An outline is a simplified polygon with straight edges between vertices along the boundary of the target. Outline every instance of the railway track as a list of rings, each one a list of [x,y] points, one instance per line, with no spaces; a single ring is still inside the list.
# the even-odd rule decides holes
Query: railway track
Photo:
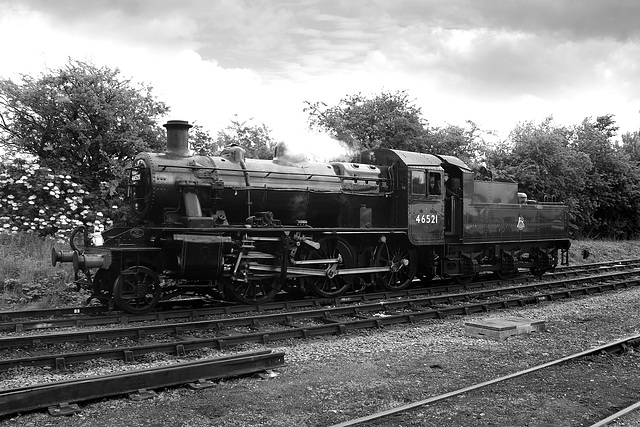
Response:
[[[494,379],[465,387],[439,395],[406,404],[387,410],[342,422],[330,427],[346,427],[365,424],[372,427],[380,425],[404,425],[408,426],[421,424],[412,424],[416,417],[412,412],[419,408],[430,405],[432,409],[434,405],[452,398],[458,398],[455,404],[460,407],[465,405],[464,400],[478,400],[477,392],[482,389],[490,387],[495,387],[509,382],[509,386],[504,386],[508,390],[514,389],[519,377],[535,375],[539,377],[550,376],[557,378],[562,377],[562,365],[571,363],[581,359],[604,354],[622,354],[634,348],[640,347],[640,334],[614,341],[598,347],[564,357],[536,366]],[[619,418],[640,407],[640,403],[635,403],[595,423],[592,427],[603,426],[612,421]],[[495,409],[488,407],[481,407],[483,416]],[[552,374],[546,371],[557,370]]]
[[[0,350],[4,356],[0,363],[0,372],[21,366],[43,367],[62,369],[97,358],[132,362],[143,355],[151,353],[164,353],[181,357],[192,351],[208,348],[224,350],[245,343],[266,343],[287,339],[306,339],[314,336],[332,334],[344,334],[360,329],[381,328],[395,324],[412,323],[429,319],[439,319],[454,315],[465,315],[534,304],[582,295],[588,295],[640,284],[640,268],[627,271],[511,286],[437,296],[386,299],[369,303],[345,304],[314,309],[298,309],[275,313],[228,317],[173,323],[147,324],[143,322],[134,326],[125,326],[64,331],[44,334],[28,333],[5,334],[0,340]],[[81,343],[74,352],[56,353],[59,344],[69,349],[70,343]],[[154,337],[155,342],[143,344],[149,337]],[[38,354],[30,355],[34,349]]]
[[[270,307],[224,306],[162,312],[136,317],[113,313],[73,318],[18,320],[1,324],[4,332],[0,342],[1,359],[0,372],[22,367],[41,367],[63,371],[95,359],[122,360],[130,364],[150,353],[162,353],[182,357],[201,349],[228,349],[244,343],[268,343],[289,338],[302,339],[328,334],[345,334],[359,329],[380,328],[390,325],[517,307],[581,295],[587,295],[637,285],[640,271],[634,262],[592,266],[587,269],[559,272],[560,279],[541,281],[517,280],[520,284],[501,286],[504,282],[486,282],[467,285],[444,285],[430,289],[396,293],[366,294],[341,298],[330,301],[293,301],[277,303]],[[117,328],[101,328],[109,322],[91,326],[86,319],[111,319],[117,323]],[[83,330],[59,331],[43,334],[44,330],[62,326],[76,329],[80,326]],[[459,293],[450,293],[456,289],[468,289]],[[177,318],[184,321],[167,323]],[[585,277],[578,275],[599,272]]]
[[[217,301],[208,303],[213,306],[200,307],[204,302],[199,299],[169,301],[159,304],[161,310],[149,314],[136,316],[120,312],[110,312],[107,306],[88,306],[34,310],[0,312],[0,332],[22,332],[30,330],[70,327],[87,327],[103,325],[127,324],[135,322],[147,322],[186,319],[197,319],[209,316],[225,316],[244,313],[289,310],[372,301],[396,298],[407,298],[475,290],[500,286],[510,283],[535,282],[539,281],[535,276],[521,276],[516,278],[505,280],[495,280],[491,279],[467,284],[449,283],[435,284],[434,286],[397,291],[371,292],[353,294],[335,298],[319,298],[273,302],[257,305],[242,305]],[[576,277],[580,275],[632,269],[640,266],[640,260],[623,260],[558,268],[555,272],[544,275],[545,279]],[[180,309],[175,306],[197,306]]]
[[[284,353],[280,352],[263,351],[259,352],[245,353],[211,359],[181,363],[165,366],[121,372],[107,375],[70,380],[11,389],[0,390],[0,416],[45,408],[53,415],[68,415],[79,412],[78,402],[128,394],[135,399],[143,399],[154,395],[153,389],[169,387],[188,383],[193,389],[205,388],[214,384],[212,380],[243,375],[276,368],[284,365]]]

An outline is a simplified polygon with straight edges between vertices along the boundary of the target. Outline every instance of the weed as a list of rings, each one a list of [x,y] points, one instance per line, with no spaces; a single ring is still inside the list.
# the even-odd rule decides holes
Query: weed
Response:
[[[4,307],[11,305],[28,306],[34,305],[33,309],[77,303],[85,296],[76,294],[75,287],[71,285],[73,281],[73,271],[67,266],[52,267],[51,262],[51,248],[61,245],[56,240],[39,236],[33,233],[26,233],[10,234],[0,233],[0,304]]]

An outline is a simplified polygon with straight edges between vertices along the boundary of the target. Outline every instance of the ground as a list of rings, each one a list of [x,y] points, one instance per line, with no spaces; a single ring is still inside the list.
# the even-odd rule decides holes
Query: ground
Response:
[[[613,340],[640,334],[640,287],[590,297],[548,302],[539,305],[462,317],[455,317],[350,334],[274,343],[270,345],[246,345],[244,350],[269,348],[285,352],[286,366],[277,370],[275,379],[251,377],[224,381],[209,389],[197,391],[184,387],[162,390],[154,400],[136,402],[125,397],[82,404],[82,414],[64,418],[55,418],[40,412],[5,418],[0,425],[15,426],[63,425],[67,427],[84,426],[327,426],[492,379],[591,348]],[[640,366],[639,352],[622,356],[598,356],[522,380],[482,390],[465,399],[454,399],[416,409],[407,417],[387,419],[376,425],[501,426],[586,426],[640,399],[640,387],[637,383]],[[464,332],[464,322],[500,316],[513,316],[544,320],[547,330],[497,341],[468,337]],[[572,244],[572,263],[580,263],[583,248],[592,252],[588,262],[640,257],[640,245],[636,242],[606,242],[584,241]],[[624,425],[638,425],[629,420]]]

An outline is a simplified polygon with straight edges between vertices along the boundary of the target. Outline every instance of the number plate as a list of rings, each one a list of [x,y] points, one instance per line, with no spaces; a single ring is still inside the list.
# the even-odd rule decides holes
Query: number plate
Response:
[[[444,240],[444,226],[445,222],[443,204],[441,201],[430,203],[414,203],[410,205],[409,211],[408,224],[410,239],[412,243],[421,245],[442,243]]]

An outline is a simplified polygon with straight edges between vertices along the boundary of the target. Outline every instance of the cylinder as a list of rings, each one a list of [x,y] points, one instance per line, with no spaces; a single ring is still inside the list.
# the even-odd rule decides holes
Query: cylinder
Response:
[[[182,157],[186,157],[190,156],[190,152],[188,142],[188,131],[192,126],[187,121],[179,120],[169,120],[164,126],[167,130],[167,153]]]

